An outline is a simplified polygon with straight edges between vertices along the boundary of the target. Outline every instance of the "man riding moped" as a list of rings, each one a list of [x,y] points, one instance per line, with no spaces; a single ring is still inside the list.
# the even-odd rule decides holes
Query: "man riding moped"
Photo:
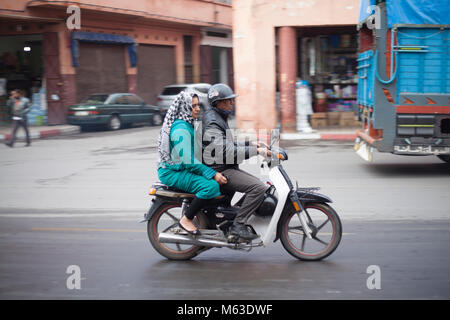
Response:
[[[263,201],[267,186],[256,177],[238,168],[240,162],[258,154],[270,155],[270,151],[266,148],[255,142],[240,145],[235,142],[232,135],[227,121],[229,116],[232,112],[236,95],[230,87],[224,84],[219,83],[212,86],[208,92],[208,100],[211,107],[205,113],[202,120],[202,137],[203,163],[218,172],[222,173],[227,178],[227,183],[221,186],[222,193],[234,195],[235,191],[245,193],[245,197],[238,211],[231,229],[231,234],[246,240],[252,240],[259,237],[248,230],[245,224],[249,216],[255,212]]]

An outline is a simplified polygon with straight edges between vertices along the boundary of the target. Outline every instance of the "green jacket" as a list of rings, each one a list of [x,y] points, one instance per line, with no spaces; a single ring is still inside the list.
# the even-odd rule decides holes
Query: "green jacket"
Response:
[[[200,175],[207,179],[211,179],[216,175],[216,171],[201,163],[195,156],[195,151],[203,151],[199,149],[195,142],[195,132],[193,126],[187,122],[177,118],[172,125],[170,133],[170,139],[171,159],[175,163],[171,165],[167,164],[160,164],[158,168],[178,171],[187,170],[195,174]]]

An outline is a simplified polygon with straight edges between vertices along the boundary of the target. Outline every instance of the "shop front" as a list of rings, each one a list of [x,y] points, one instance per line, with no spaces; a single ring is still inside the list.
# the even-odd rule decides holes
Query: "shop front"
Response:
[[[10,120],[10,110],[7,109],[6,103],[12,90],[17,89],[21,91],[23,96],[30,98],[32,109],[29,115],[29,119],[30,123],[43,123],[46,119],[46,111],[45,86],[43,60],[43,34],[32,34],[30,35],[16,35],[18,36],[6,35],[0,36],[0,121],[7,124]]]
[[[313,127],[332,126],[354,126],[359,125],[354,115],[357,110],[356,98],[358,77],[357,72],[357,41],[356,26],[350,26],[297,28],[298,44],[298,77],[302,80],[306,80],[310,88],[314,114],[311,115],[310,122]]]

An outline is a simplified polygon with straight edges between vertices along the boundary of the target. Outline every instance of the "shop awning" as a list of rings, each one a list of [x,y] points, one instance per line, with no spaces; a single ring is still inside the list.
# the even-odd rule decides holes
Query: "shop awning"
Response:
[[[387,20],[389,28],[399,24],[414,25],[450,25],[450,6],[446,5],[446,1],[422,0],[385,0],[387,11]],[[364,22],[373,12],[369,7],[376,5],[377,0],[360,0],[360,12],[359,23]]]
[[[134,39],[128,36],[111,34],[90,32],[71,32],[71,46],[73,66],[76,67],[78,66],[79,49],[79,41],[87,42],[103,44],[107,44],[128,45],[128,49],[130,64],[134,68],[137,64],[137,51],[136,49],[137,45],[134,40]]]

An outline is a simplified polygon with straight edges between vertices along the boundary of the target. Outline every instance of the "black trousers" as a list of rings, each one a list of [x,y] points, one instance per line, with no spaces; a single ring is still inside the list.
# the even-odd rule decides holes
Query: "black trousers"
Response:
[[[231,193],[238,192],[245,193],[246,196],[234,221],[240,223],[245,223],[251,214],[255,212],[263,201],[265,192],[268,187],[258,178],[240,169],[227,169],[221,172],[228,180],[227,184],[221,186],[222,193]]]
[[[9,143],[12,146],[14,144],[16,137],[17,132],[20,127],[23,127],[24,130],[26,135],[26,143],[29,144],[31,143],[28,127],[28,125],[27,118],[25,117],[20,120],[13,120],[13,128],[11,136],[11,139]]]

